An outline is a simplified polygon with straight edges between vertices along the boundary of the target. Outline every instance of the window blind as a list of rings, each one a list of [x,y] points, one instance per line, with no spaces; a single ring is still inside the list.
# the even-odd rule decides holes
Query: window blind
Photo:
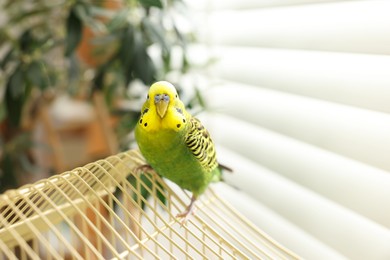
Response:
[[[219,161],[234,168],[235,174],[224,174],[227,185],[216,185],[218,191],[257,225],[285,246],[307,259],[390,259],[390,17],[388,13],[390,1],[374,1],[244,0],[214,1],[186,1],[193,12],[200,43],[192,48],[194,58],[204,62],[206,56],[216,61],[202,72],[209,112],[199,116],[209,129],[217,145]]]

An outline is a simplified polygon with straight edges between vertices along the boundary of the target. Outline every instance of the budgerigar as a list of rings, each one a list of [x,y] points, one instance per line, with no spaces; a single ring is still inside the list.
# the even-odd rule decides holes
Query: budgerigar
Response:
[[[141,152],[149,164],[157,173],[179,185],[182,188],[192,192],[192,196],[191,201],[184,212],[177,215],[178,218],[184,218],[184,223],[193,210],[194,203],[199,196],[206,190],[210,182],[219,181],[221,178],[221,168],[227,168],[218,164],[216,157],[215,147],[208,132],[203,126],[199,120],[189,114],[186,110],[184,105],[180,99],[175,88],[171,83],[164,81],[160,81],[155,83],[150,87],[147,98],[142,108],[141,115],[139,120],[135,129],[135,137]]]

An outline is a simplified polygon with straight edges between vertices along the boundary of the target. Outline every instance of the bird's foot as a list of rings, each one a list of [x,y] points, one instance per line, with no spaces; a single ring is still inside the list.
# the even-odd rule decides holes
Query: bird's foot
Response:
[[[143,164],[145,165],[141,165],[135,168],[134,171],[136,174],[145,173],[155,173],[154,169],[149,165],[147,164]]]
[[[185,211],[176,215],[176,218],[181,218],[182,220],[180,221],[181,225],[182,226],[186,224],[190,216],[195,214],[195,206],[196,196],[193,195],[190,203],[187,207]]]
[[[185,225],[190,217],[190,215],[194,215],[195,213],[195,207],[191,207],[191,209],[187,209],[183,212],[176,215],[176,219],[177,218],[181,219],[180,224],[181,222],[181,226]]]

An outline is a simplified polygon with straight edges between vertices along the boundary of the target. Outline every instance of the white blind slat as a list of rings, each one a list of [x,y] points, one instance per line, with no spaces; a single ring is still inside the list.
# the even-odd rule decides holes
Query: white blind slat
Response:
[[[217,62],[212,69],[212,75],[220,78],[297,94],[365,108],[390,113],[390,75],[389,71],[390,65],[390,56],[336,53],[308,51],[286,50],[251,48],[215,48]]]
[[[333,259],[346,257],[353,259],[390,259],[390,101],[390,17],[388,13],[390,1],[384,0],[317,1],[311,0],[215,0],[210,1],[189,1],[190,6],[196,6],[195,20],[198,25],[200,44],[190,47],[192,56],[200,68],[210,61],[215,62],[204,71],[208,89],[204,92],[210,108],[219,112],[202,116],[218,147],[219,161],[234,168],[236,173],[226,176],[227,183],[242,190],[230,196],[223,190],[219,191],[259,226],[279,241],[304,257],[310,259]],[[306,247],[311,243],[318,248],[317,254]],[[292,232],[290,239],[283,235],[282,228]]]
[[[385,228],[331,201],[280,176],[276,173],[257,165],[245,158],[233,153],[229,153],[224,149],[220,154],[224,159],[231,162],[235,162],[235,169],[240,174],[225,174],[226,182],[244,190],[248,194],[321,241],[331,246],[336,249],[342,254],[353,259],[383,259],[390,255],[390,232]]]
[[[379,223],[390,229],[390,206],[388,202],[390,195],[390,176],[387,172],[318,148],[290,138],[227,116],[213,115],[208,117],[204,115],[200,118],[205,120],[211,131],[212,136],[215,141],[259,164],[304,186]],[[236,171],[235,176],[241,176],[241,171]],[[218,159],[222,163],[228,164],[224,160]],[[234,168],[235,164],[230,166]]]
[[[227,82],[211,89],[208,93],[210,107],[218,107],[228,113],[243,120],[254,123],[289,136],[361,161],[386,170],[390,171],[390,115],[338,104],[286,93],[240,84]]]
[[[253,223],[257,225],[268,234],[281,243],[298,254],[306,256],[309,259],[347,259],[343,255],[329,247],[290,222],[280,216],[269,208],[254,199],[243,192],[241,192],[226,185],[219,184],[214,186],[215,190],[220,194],[244,215],[248,217]]]
[[[196,1],[188,1],[187,3],[195,10],[224,10],[228,9],[239,10],[251,8],[260,8],[279,7],[295,5],[313,4],[337,2],[348,1],[352,0],[212,0],[214,1],[206,0],[198,0]]]
[[[390,2],[386,0],[379,1],[358,1],[336,2],[321,4],[262,9],[250,9],[242,11],[226,11],[213,13],[207,20],[207,28],[201,40],[218,45],[253,46],[276,48],[293,48],[311,50],[318,50],[367,53],[378,54],[390,54],[390,34],[384,34],[390,27],[390,17],[387,12],[390,8]]]

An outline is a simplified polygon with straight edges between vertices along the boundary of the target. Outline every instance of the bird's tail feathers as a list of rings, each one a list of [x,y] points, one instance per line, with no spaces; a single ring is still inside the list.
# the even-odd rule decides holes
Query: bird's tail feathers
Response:
[[[229,167],[219,163],[219,168],[222,170],[227,171],[231,173],[233,172],[233,169]]]

